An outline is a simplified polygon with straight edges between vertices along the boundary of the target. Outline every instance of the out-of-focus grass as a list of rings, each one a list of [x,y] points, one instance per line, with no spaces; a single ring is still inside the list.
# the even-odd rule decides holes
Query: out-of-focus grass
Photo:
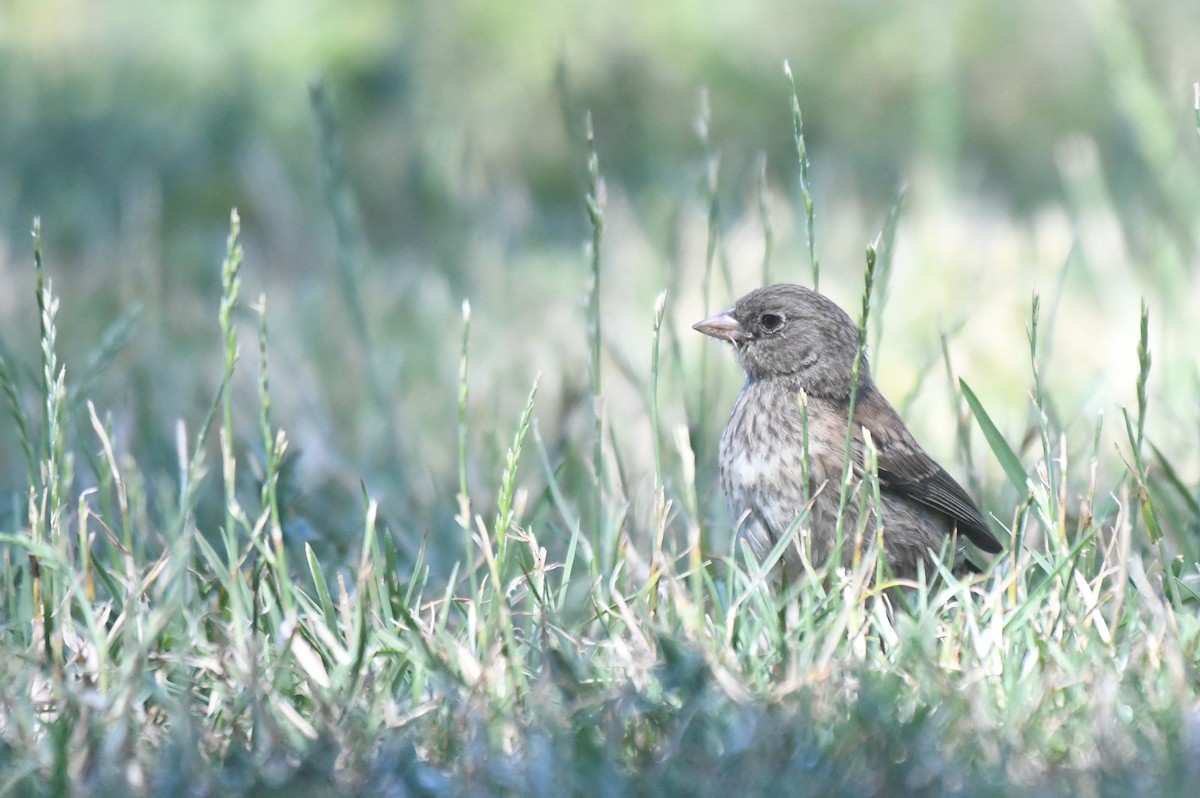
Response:
[[[869,587],[870,558],[850,572],[826,572],[778,593],[763,570],[709,533],[725,529],[706,510],[711,477],[696,475],[690,436],[716,436],[723,418],[693,419],[642,441],[634,431],[665,407],[684,408],[681,386],[715,390],[685,378],[695,370],[694,347],[658,340],[656,319],[683,311],[668,296],[649,311],[652,369],[609,367],[598,431],[585,412],[575,437],[548,428],[536,387],[503,425],[479,430],[473,376],[485,352],[474,302],[461,347],[462,463],[478,470],[455,501],[448,491],[439,500],[457,509],[459,557],[444,578],[430,567],[431,538],[406,552],[413,516],[382,528],[377,501],[364,495],[354,554],[343,566],[289,535],[281,480],[291,437],[275,425],[272,313],[243,301],[245,271],[236,215],[228,245],[213,344],[225,358],[211,412],[179,432],[177,483],[148,485],[131,452],[114,442],[107,413],[88,402],[77,448],[67,441],[68,376],[55,352],[61,304],[40,270],[42,409],[15,414],[36,460],[27,518],[0,535],[3,654],[11,673],[0,688],[0,787],[15,794],[345,794],[738,794],[904,792],[910,794],[1191,794],[1197,779],[1196,652],[1200,638],[1194,533],[1166,491],[1191,492],[1149,466],[1139,429],[1151,428],[1149,325],[1130,338],[1137,370],[1124,463],[1097,446],[1102,430],[1071,433],[1049,413],[1040,312],[1031,318],[1035,445],[1005,437],[973,390],[970,407],[992,450],[1009,462],[1009,489],[988,478],[988,504],[1013,546],[981,580],[948,580],[887,597]],[[207,522],[196,510],[204,482],[220,496],[221,518]],[[252,368],[255,335],[238,334],[238,312],[259,310],[257,369]],[[232,375],[256,370],[257,401],[242,401]],[[585,473],[596,434],[601,441],[600,478]],[[261,455],[230,432],[239,425],[258,436]],[[655,466],[646,447],[654,439],[664,448]]]
[[[1087,6],[1088,27],[1040,54],[1069,62],[1060,75],[1032,56],[1000,69],[976,26],[1006,22],[1025,43],[1058,11],[964,5],[956,18],[866,4],[835,15],[819,3],[792,40],[784,23],[587,7],[601,33],[544,49],[522,41],[542,42],[562,10],[497,18],[482,5],[395,12],[364,3],[327,37],[288,37],[270,3],[248,20],[195,16],[229,35],[189,49],[180,19],[156,10],[145,22],[166,83],[206,75],[206,92],[177,91],[165,142],[139,114],[134,50],[99,36],[97,68],[49,67],[62,42],[4,25],[4,55],[45,115],[5,116],[12,228],[30,203],[45,204],[44,265],[32,272],[26,236],[13,233],[0,262],[4,398],[12,423],[0,426],[4,519],[0,529],[0,651],[12,675],[0,684],[0,793],[261,794],[280,791],[445,794],[743,793],[1192,794],[1196,783],[1199,535],[1195,254],[1196,138],[1185,93],[1153,76],[1172,69],[1194,9],[1169,4],[1124,23],[1117,8]],[[774,592],[733,546],[714,474],[715,446],[740,379],[734,362],[688,327],[763,279],[813,281],[810,251],[820,254],[820,287],[849,309],[861,306],[863,244],[888,226],[886,295],[872,302],[873,372],[924,443],[973,489],[1016,547],[984,581],[918,590],[891,613],[855,572]],[[804,112],[812,229],[801,190],[781,55],[790,55]],[[332,100],[319,128],[293,69],[312,63],[328,74]],[[107,156],[74,169],[50,156],[85,142]],[[152,140],[138,171],[107,145]],[[236,202],[242,215],[218,270],[224,211]],[[597,159],[589,180],[583,106],[594,108]],[[899,33],[915,29],[939,44],[917,58]],[[3,12],[32,26],[49,19],[18,3]],[[294,54],[250,46],[278,32]],[[711,77],[706,110],[695,98],[695,74]],[[903,204],[890,222],[898,172],[908,176]],[[81,107],[72,97],[99,84],[109,92]],[[767,151],[765,177],[744,166]]]
[[[949,14],[934,0],[911,3],[758,0],[719,12],[702,2],[631,8],[615,4],[519,0],[498,10],[479,0],[445,5],[349,2],[333,11],[318,0],[260,2],[242,15],[201,0],[149,7],[134,0],[88,5],[69,0],[15,1],[0,9],[0,73],[7,111],[0,123],[5,234],[20,242],[32,210],[59,219],[59,247],[73,262],[102,260],[96,240],[135,233],[139,206],[158,201],[167,254],[198,281],[228,202],[241,206],[249,234],[261,237],[264,270],[315,269],[329,253],[294,242],[319,207],[312,135],[303,101],[305,82],[323,76],[338,88],[348,159],[373,239],[387,251],[418,248],[437,257],[439,267],[463,280],[460,226],[494,224],[573,242],[583,226],[577,212],[584,108],[593,109],[610,181],[625,188],[643,213],[663,212],[694,152],[688,123],[697,86],[708,86],[727,177],[751,175],[762,150],[773,179],[790,181],[791,143],[778,133],[788,116],[768,75],[789,59],[809,121],[809,138],[824,154],[813,178],[879,210],[914,162],[931,164],[956,187],[993,197],[1000,205],[1032,211],[1062,196],[1053,153],[1065,138],[1083,131],[1098,142],[1102,174],[1124,197],[1120,210],[1128,231],[1140,231],[1138,208],[1181,204],[1194,177],[1177,157],[1192,131],[1174,106],[1186,100],[1199,61],[1192,43],[1200,26],[1200,10],[1181,0],[1151,0],[1128,9],[1114,3],[962,2]]]
[[[1194,250],[1194,133],[1186,113],[1200,12],[1189,2],[1051,8],[1042,3],[962,3],[948,16],[937,3],[750,3],[720,14],[699,3],[632,9],[595,4],[452,5],[349,3],[330,14],[320,2],[264,3],[235,16],[208,2],[12,3],[0,11],[1,150],[0,352],[29,351],[34,320],[21,292],[29,218],[47,219],[46,252],[63,277],[58,289],[75,310],[60,322],[64,358],[83,363],[98,336],[126,312],[142,309],[114,376],[92,385],[93,396],[130,411],[114,431],[142,443],[142,464],[162,477],[173,471],[175,420],[203,412],[217,363],[203,340],[219,285],[211,268],[228,206],[240,208],[255,294],[266,289],[279,313],[282,371],[276,397],[297,438],[303,494],[340,508],[360,476],[426,517],[452,471],[454,448],[415,450],[412,430],[447,427],[441,392],[400,389],[454,379],[452,335],[443,322],[467,295],[493,299],[477,311],[505,328],[478,379],[587,363],[584,350],[538,351],[541,328],[573,323],[578,309],[577,247],[588,234],[580,199],[585,173],[583,111],[592,108],[610,196],[610,253],[630,268],[610,287],[623,301],[607,334],[642,359],[646,308],[663,287],[691,314],[709,235],[696,216],[718,208],[717,273],[732,272],[739,292],[757,282],[763,246],[756,173],[763,162],[771,221],[779,233],[773,275],[808,281],[788,109],[774,77],[785,58],[791,63],[817,158],[809,183],[824,208],[815,220],[831,291],[851,306],[862,242],[877,233],[902,181],[912,185],[897,245],[897,298],[888,311],[892,330],[883,369],[913,368],[897,376],[893,394],[913,391],[918,370],[932,374],[932,340],[977,310],[993,325],[1019,326],[1032,289],[1048,297],[1048,323],[1068,318],[1073,335],[1054,336],[1050,354],[1085,373],[1050,370],[1080,402],[1094,396],[1095,359],[1070,350],[1100,341],[1114,354],[1137,317],[1122,300],[1129,291],[1189,307],[1187,268]],[[326,80],[346,184],[362,310],[339,301],[346,280],[328,266],[347,251],[323,189],[323,148],[305,90],[318,77]],[[981,335],[979,323],[961,333],[1012,401],[1021,396],[1023,372],[1003,335]],[[16,442],[0,429],[0,482],[18,495],[0,498],[4,516],[22,505]],[[567,395],[560,415],[575,418],[579,370],[550,380],[543,396]],[[707,86],[709,144],[698,142],[691,127],[699,85]],[[374,348],[330,331],[359,329],[364,314]],[[542,309],[523,329],[507,323],[521,305]],[[1170,369],[1173,393],[1189,391],[1187,369]],[[716,178],[705,209],[693,202],[711,170]],[[390,392],[405,397],[384,414],[377,398]],[[512,388],[503,397],[510,413],[524,391]],[[1001,311],[972,304],[986,294]]]

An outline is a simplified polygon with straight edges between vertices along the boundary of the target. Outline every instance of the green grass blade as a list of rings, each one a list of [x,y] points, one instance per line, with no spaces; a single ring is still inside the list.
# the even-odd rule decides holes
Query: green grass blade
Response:
[[[959,384],[963,394],[993,453],[998,459],[1010,482],[1020,495],[1026,495],[1028,491],[1028,478],[1027,473],[1018,456],[1007,442],[983,407],[981,402],[964,380],[960,378]]]

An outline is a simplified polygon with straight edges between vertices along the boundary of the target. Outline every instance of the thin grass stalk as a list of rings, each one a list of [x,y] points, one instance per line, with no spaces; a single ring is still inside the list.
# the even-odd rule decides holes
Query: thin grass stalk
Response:
[[[590,253],[591,281],[587,314],[590,334],[590,388],[593,406],[592,465],[595,489],[592,499],[592,569],[594,578],[599,573],[603,563],[607,564],[604,530],[603,505],[604,482],[603,475],[603,423],[601,367],[602,336],[601,317],[601,271],[604,224],[604,186],[600,171],[591,111],[585,115],[585,131],[587,146],[588,187],[585,204],[591,230]]]
[[[514,690],[509,693],[510,700],[514,696],[527,696],[528,684],[525,674],[523,653],[516,641],[512,610],[496,556],[496,549],[491,540],[482,517],[476,516],[476,539],[489,573],[490,595],[486,599],[491,608],[490,618],[481,618],[479,624],[480,631],[488,630],[488,635],[480,637],[479,654],[484,657],[489,655],[487,640],[499,638],[507,658],[507,666],[504,672]],[[472,604],[477,607],[485,603],[484,592],[473,597]],[[515,702],[511,708],[515,710]]]
[[[804,508],[808,508],[812,498],[809,425],[809,397],[806,391],[801,389],[797,397],[800,413],[802,453],[800,465],[801,469],[801,488]],[[811,545],[811,536],[805,536],[806,543]]]
[[[876,243],[871,243],[866,250],[866,265],[861,312],[857,327],[857,346],[851,374],[851,388],[848,407],[848,423],[844,448],[844,459],[839,498],[839,502],[835,535],[835,555],[830,557],[831,561],[837,561],[844,541],[843,528],[843,516],[852,485],[853,465],[852,455],[853,451],[856,406],[858,396],[860,370],[866,357],[867,330],[876,266]]]
[[[1137,353],[1139,368],[1136,386],[1137,404],[1137,434],[1134,446],[1137,458],[1141,458],[1148,404],[1147,386],[1151,363],[1151,355],[1148,339],[1148,328],[1149,308],[1143,298],[1141,307]]]
[[[67,395],[65,366],[59,363],[57,352],[57,317],[59,301],[44,273],[40,218],[35,218],[33,226],[34,251],[41,354],[42,454],[37,492],[31,489],[30,536],[34,542],[47,542],[65,564],[71,562],[68,531],[65,525],[67,505],[66,494],[73,481],[72,457],[67,450],[65,418]],[[65,587],[62,576],[49,569],[43,569],[38,558],[32,555],[30,559],[36,606],[40,606],[44,653],[48,662],[58,662],[60,652],[53,650],[62,647],[61,630],[57,630],[53,609],[61,604]]]
[[[366,674],[367,650],[373,619],[379,615],[378,606],[383,602],[371,575],[380,573],[377,564],[378,542],[377,522],[378,506],[376,501],[367,499],[363,535],[358,574],[353,631],[353,657],[348,673],[350,679],[349,694],[344,698],[348,700],[356,695],[362,686]]]
[[[863,555],[863,546],[866,541],[867,510],[871,510],[871,517],[874,521],[874,528],[871,532],[874,560],[874,575],[873,584],[877,586],[882,585],[887,568],[887,558],[884,554],[884,516],[878,468],[878,450],[869,430],[864,427],[863,432],[864,442],[863,503],[858,522],[859,532],[856,542],[854,561],[854,568],[858,568]]]
[[[17,429],[17,435],[25,457],[28,478],[31,485],[39,483],[37,460],[31,438],[28,419],[20,399],[15,379],[5,359],[0,354],[0,386],[3,390],[9,406],[9,410]]]
[[[719,178],[720,156],[712,148],[710,140],[711,112],[707,90],[702,90],[699,97],[699,108],[695,122],[695,130],[701,144],[704,160],[704,199],[707,211],[705,261],[701,288],[703,312],[706,317],[713,312],[712,295],[712,286],[718,250],[720,210],[719,199]],[[699,381],[701,389],[698,393],[695,426],[700,429],[708,429],[710,411],[709,398],[710,347],[703,347],[700,352]],[[699,461],[707,460],[704,440],[698,440]]]
[[[462,307],[462,327],[459,358],[457,416],[457,443],[459,488],[457,497],[458,511],[457,520],[463,532],[463,549],[464,563],[472,595],[478,595],[479,580],[474,563],[474,544],[472,540],[471,519],[472,513],[468,482],[468,425],[467,421],[469,392],[468,374],[469,366],[471,308],[469,300],[463,300]]]
[[[1142,453],[1148,409],[1148,383],[1152,360],[1149,343],[1149,311],[1147,303],[1143,298],[1141,305],[1137,354],[1139,369],[1136,385],[1137,405],[1136,432],[1131,427],[1128,412],[1124,412],[1127,432],[1133,451],[1134,468],[1138,484],[1138,498],[1143,520],[1151,543],[1157,548],[1163,571],[1164,586],[1174,606],[1180,606],[1179,586],[1176,575],[1172,569],[1172,562],[1163,533],[1163,526],[1156,503],[1150,489],[1150,475]]]
[[[1070,547],[1066,537],[1065,524],[1059,524],[1057,520],[1064,509],[1060,502],[1058,485],[1065,477],[1065,464],[1060,464],[1057,472],[1050,434],[1050,420],[1047,410],[1047,405],[1041,378],[1041,368],[1039,352],[1040,336],[1040,296],[1035,293],[1031,299],[1030,322],[1027,330],[1033,385],[1033,398],[1036,415],[1035,422],[1041,447],[1046,476],[1045,505],[1043,512],[1048,527],[1061,551],[1065,552]]]
[[[218,315],[218,321],[224,344],[223,392],[221,396],[222,418],[221,432],[223,461],[226,465],[224,473],[225,505],[225,534],[230,571],[236,570],[236,536],[235,521],[236,493],[235,474],[232,468],[233,401],[231,382],[239,355],[239,350],[233,314],[238,304],[241,284],[240,271],[243,260],[243,252],[240,241],[240,219],[237,209],[232,209],[230,217],[230,230],[227,240],[226,255],[221,270],[222,290]]]
[[[39,327],[39,341],[41,345],[40,397],[45,404],[50,394],[54,368],[50,361],[54,356],[53,346],[48,347],[46,343],[52,343],[53,332],[52,321],[48,315],[48,296],[46,289],[41,244],[41,217],[34,217],[32,230],[34,253],[35,281],[35,292],[38,311]],[[48,458],[50,450],[50,438],[49,419],[45,413],[44,404],[41,428],[41,458],[43,462]]]
[[[660,382],[660,354],[661,332],[666,308],[667,294],[665,290],[658,294],[655,302],[651,348],[650,391],[649,406],[654,464],[654,539],[651,554],[652,583],[656,583],[663,563],[663,546],[666,530],[666,518],[668,505],[665,493],[665,478],[663,464],[659,392]],[[653,591],[649,597],[652,614],[657,600],[657,594]]]
[[[696,122],[696,130],[702,146],[705,168],[704,178],[705,200],[707,207],[707,226],[705,282],[705,313],[710,312],[711,284],[716,268],[720,266],[726,293],[732,294],[733,286],[728,261],[722,247],[721,224],[722,213],[720,201],[720,153],[713,148],[711,137],[712,117],[708,92],[705,88],[700,94],[700,108]]]
[[[1200,82],[1195,82],[1193,86],[1194,102],[1193,107],[1194,111],[1195,127],[1198,138],[1200,138]]]
[[[675,428],[675,443],[680,458],[683,501],[687,517],[687,547],[688,569],[690,576],[689,584],[694,605],[701,606],[700,601],[703,586],[701,574],[705,541],[700,521],[696,485],[696,457],[690,441],[687,427],[681,425]]]
[[[817,253],[815,233],[815,211],[810,178],[810,166],[803,129],[803,120],[793,75],[789,62],[785,59],[783,68],[789,84],[794,139],[800,171],[799,186],[805,209],[805,224],[806,238],[811,268],[813,291],[819,291],[820,264]]]
[[[771,262],[774,249],[775,235],[770,215],[770,204],[771,200],[769,183],[767,177],[767,158],[765,153],[760,153],[757,162],[758,186],[758,210],[763,232],[763,255],[761,265],[761,281],[763,286],[772,284]]]
[[[282,516],[279,503],[278,486],[282,461],[287,448],[287,439],[282,429],[274,432],[271,417],[271,407],[269,369],[267,346],[268,336],[265,293],[260,295],[256,308],[259,320],[258,337],[260,372],[259,388],[260,430],[265,459],[263,480],[261,488],[261,502],[269,518],[268,526],[273,557],[272,570],[284,614],[290,617],[295,611],[289,563],[285,543]]]
[[[655,300],[651,349],[650,400],[649,404],[654,464],[654,475],[655,497],[662,495],[664,484],[664,475],[662,457],[662,435],[660,421],[659,388],[660,382],[660,352],[661,334],[667,299],[667,291],[661,291]]]
[[[230,230],[221,272],[222,290],[218,312],[218,324],[224,347],[224,360],[219,398],[222,420],[219,429],[219,437],[224,493],[224,527],[223,531],[225,579],[222,584],[229,602],[231,637],[235,644],[244,648],[245,661],[254,665],[253,641],[244,634],[258,617],[254,610],[253,597],[248,597],[242,567],[244,558],[239,539],[239,528],[249,530],[251,526],[238,501],[236,493],[236,461],[233,445],[233,408],[232,381],[239,355],[238,339],[233,317],[239,302],[241,284],[240,271],[243,261],[243,251],[240,241],[240,216],[234,208],[230,215]]]
[[[85,599],[93,603],[96,599],[94,567],[92,561],[94,536],[89,526],[90,508],[86,499],[95,489],[82,491],[79,497],[76,511],[77,521],[77,538],[79,550],[79,569],[83,583]]]
[[[132,546],[133,531],[130,516],[129,488],[118,465],[110,435],[100,420],[93,403],[89,400],[87,405],[93,428],[101,443],[104,456],[103,460],[117,500],[116,511],[125,532],[123,541],[119,549],[123,556],[127,581],[131,581],[135,578],[137,567]]]
[[[874,319],[870,350],[878,362],[883,337],[882,332],[884,328],[883,319],[889,295],[890,282],[893,269],[896,236],[906,194],[905,189],[901,187],[886,217],[879,241],[879,249],[875,296],[873,305]]]
[[[515,522],[515,514],[513,505],[516,492],[516,478],[522,449],[531,424],[534,405],[540,381],[540,374],[534,379],[512,442],[507,451],[500,489],[497,499],[497,512],[493,526],[497,547],[497,557],[501,570],[501,574],[505,573],[509,555],[509,533]]]

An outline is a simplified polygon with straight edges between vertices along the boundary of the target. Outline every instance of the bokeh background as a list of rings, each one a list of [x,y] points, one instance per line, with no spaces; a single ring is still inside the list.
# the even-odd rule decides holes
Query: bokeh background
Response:
[[[1111,472],[1119,472],[1120,408],[1135,403],[1139,299],[1149,304],[1154,361],[1150,434],[1190,485],[1200,478],[1197,378],[1200,163],[1192,85],[1200,76],[1200,4],[1186,0],[1018,0],[677,3],[266,0],[256,3],[7,0],[0,9],[0,345],[29,414],[40,377],[30,226],[41,216],[45,265],[60,298],[59,347],[75,397],[80,482],[88,484],[88,398],[164,503],[178,478],[177,425],[194,432],[217,390],[222,356],[215,318],[230,208],[239,208],[246,251],[240,398],[245,449],[253,453],[257,432],[255,315],[248,307],[265,294],[275,420],[290,436],[289,534],[341,549],[351,545],[361,518],[360,482],[380,501],[388,525],[410,545],[454,528],[461,301],[471,300],[469,479],[478,506],[485,507],[532,380],[542,374],[535,423],[553,467],[584,480],[590,420],[584,303],[588,288],[585,111],[594,118],[606,213],[602,287],[606,403],[631,502],[646,501],[651,447],[645,400],[655,296],[668,289],[663,428],[690,428],[704,486],[711,483],[714,442],[740,380],[732,360],[687,327],[761,281],[769,228],[769,276],[812,284],[784,60],[794,71],[812,169],[821,288],[853,312],[860,299],[864,245],[878,235],[903,186],[905,194],[874,350],[877,378],[939,459],[955,461],[992,506],[1004,506],[1000,468],[954,439],[960,407],[948,371],[972,384],[1014,446],[1022,446],[1031,410],[1027,332],[1032,295],[1042,296],[1042,377],[1076,454],[1090,457],[1098,417]],[[14,424],[0,424],[0,511],[19,519],[29,481]],[[710,297],[705,301],[706,251],[716,230]]]

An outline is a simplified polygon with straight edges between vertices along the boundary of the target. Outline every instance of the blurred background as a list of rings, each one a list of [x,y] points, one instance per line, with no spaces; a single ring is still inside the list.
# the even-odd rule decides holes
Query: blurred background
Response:
[[[1031,296],[1041,295],[1042,377],[1072,456],[1091,457],[1101,416],[1103,468],[1119,475],[1120,407],[1135,405],[1139,298],[1149,304],[1154,361],[1150,431],[1188,486],[1200,479],[1196,250],[1200,234],[1200,163],[1192,84],[1200,78],[1200,5],[1190,0],[1018,0],[678,3],[264,0],[260,3],[7,0],[0,12],[0,346],[24,411],[36,420],[40,359],[30,227],[40,216],[46,270],[61,301],[57,337],[75,402],[80,488],[92,482],[86,453],[97,449],[83,402],[90,397],[146,480],[150,514],[170,502],[178,476],[177,424],[194,434],[218,387],[222,352],[215,319],[230,208],[239,208],[246,250],[239,429],[246,452],[257,452],[257,297],[265,294],[274,419],[290,436],[289,534],[340,550],[354,544],[361,521],[360,479],[406,546],[452,534],[457,486],[457,389],[463,299],[471,300],[468,475],[477,509],[486,510],[533,377],[543,375],[534,416],[547,461],[567,486],[587,484],[590,425],[585,304],[589,283],[585,111],[594,119],[606,214],[601,295],[614,494],[636,509],[651,491],[652,446],[646,402],[655,296],[668,289],[662,396],[664,436],[677,472],[672,429],[689,429],[703,489],[711,488],[716,440],[741,379],[730,356],[688,326],[768,278],[812,284],[784,60],[794,72],[812,170],[821,289],[857,313],[865,251],[905,188],[888,279],[877,299],[876,377],[930,450],[967,478],[1003,518],[1003,478],[981,442],[962,441],[944,419],[962,411],[950,373],[973,386],[1015,447],[1022,445],[1031,412],[1028,337]],[[31,482],[15,423],[0,423],[0,512],[20,520]],[[529,453],[523,462],[535,518],[543,466]],[[705,517],[720,519],[720,499],[705,489]]]

